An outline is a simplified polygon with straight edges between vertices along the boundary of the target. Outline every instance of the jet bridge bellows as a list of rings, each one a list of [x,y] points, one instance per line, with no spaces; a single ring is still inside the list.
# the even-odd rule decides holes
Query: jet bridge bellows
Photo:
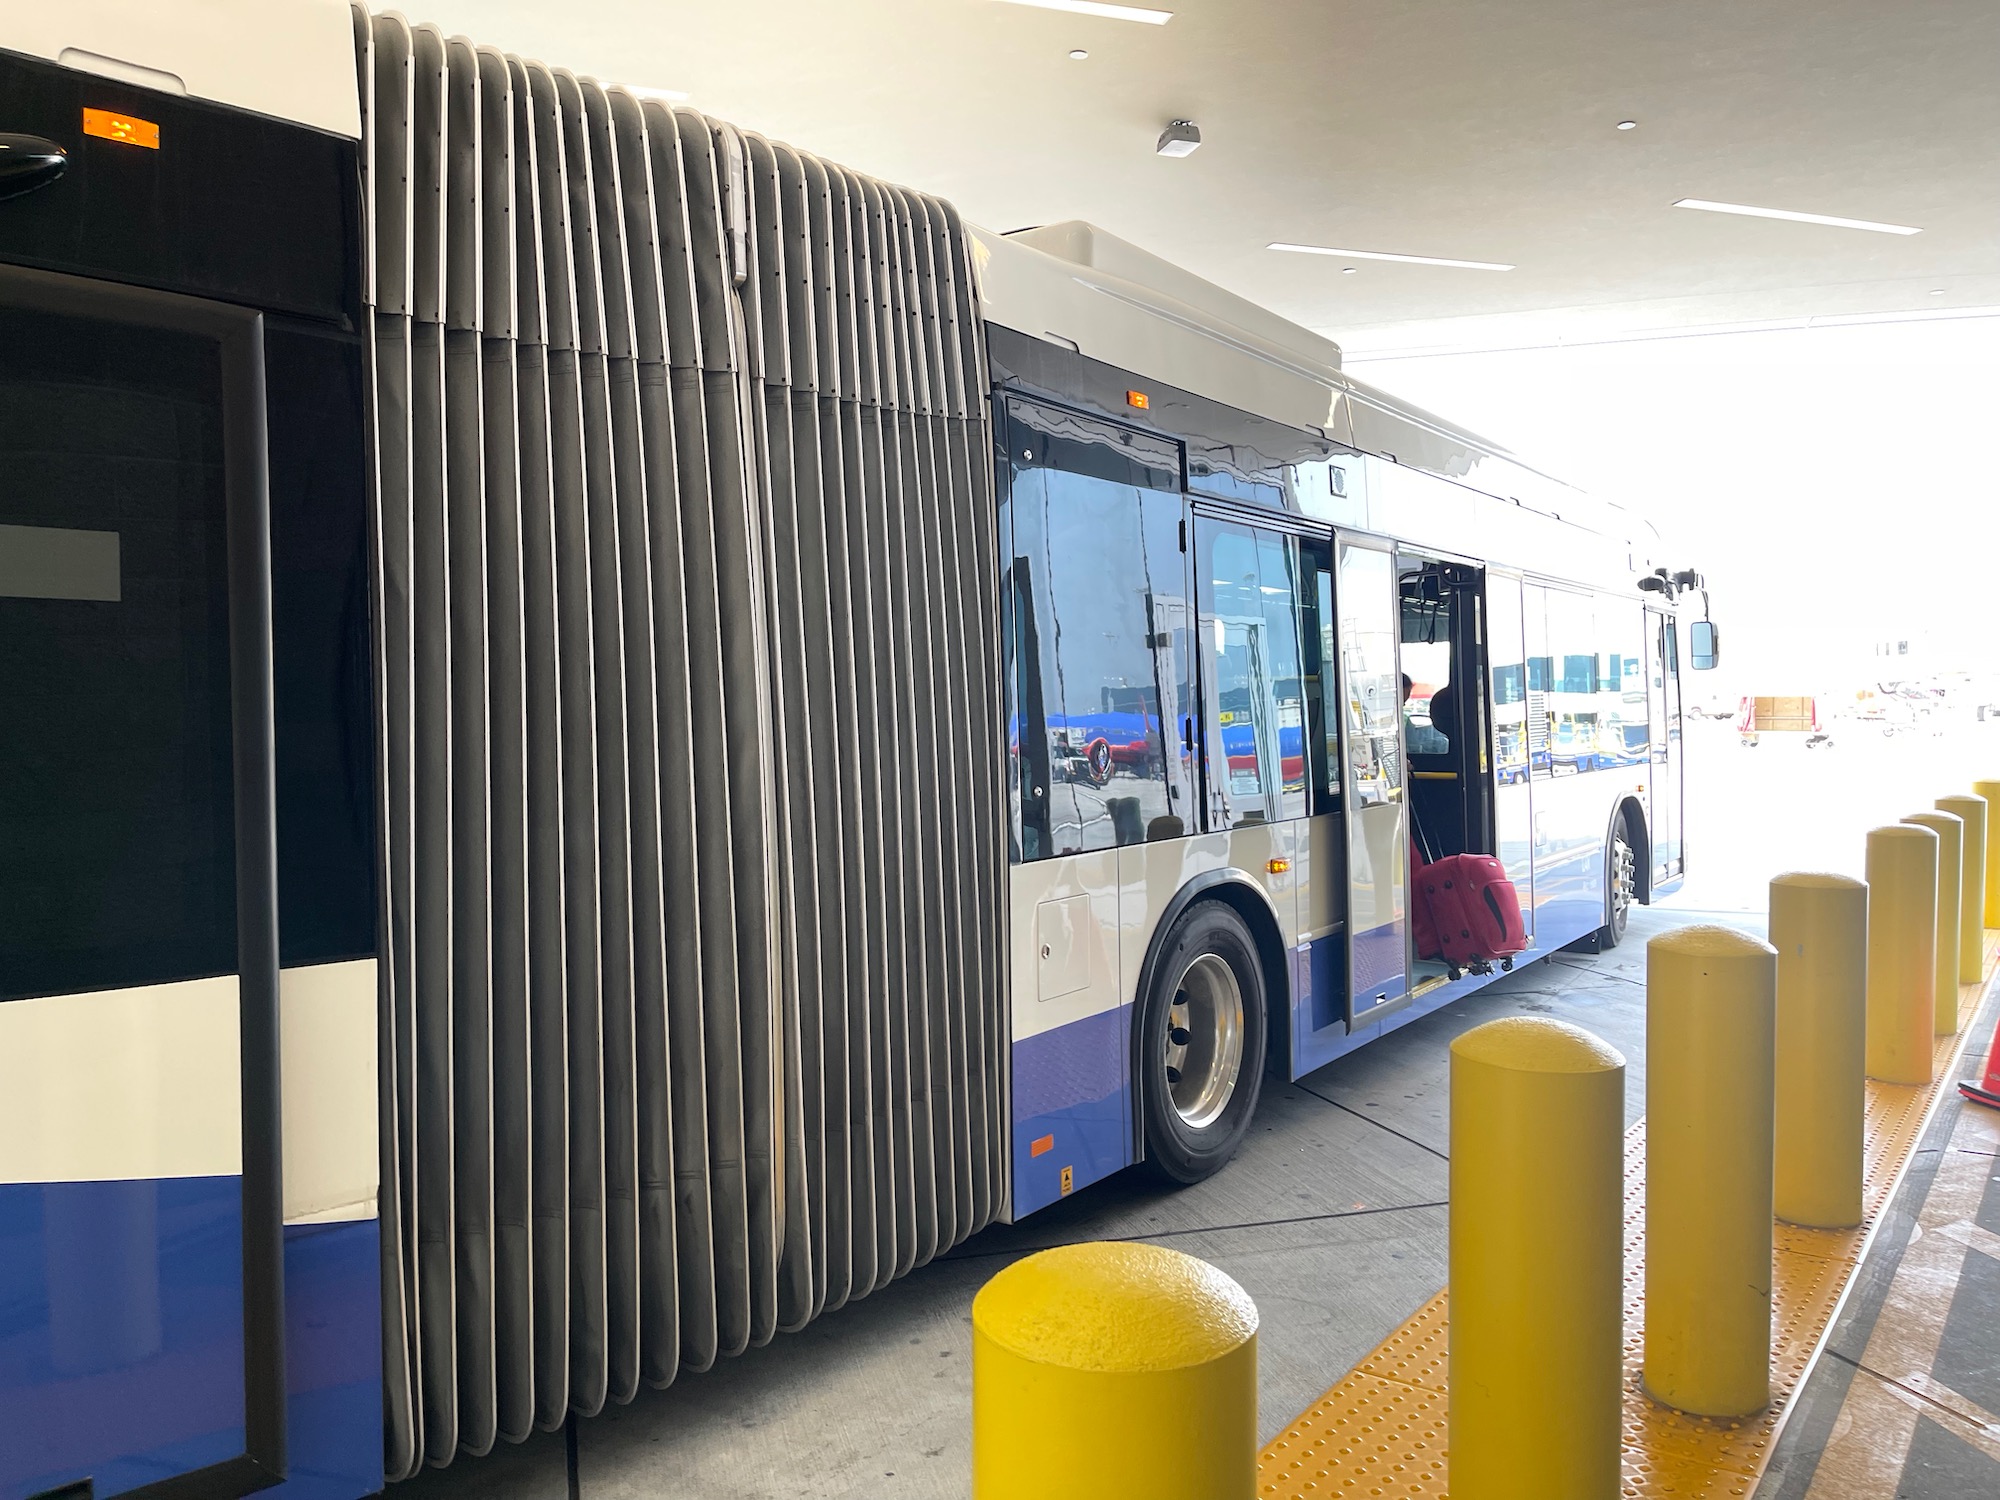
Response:
[[[389,1475],[396,1478],[671,1381],[881,1286],[992,1221],[1005,1193],[1000,673],[985,362],[964,231],[952,208],[675,107],[357,9],[372,366],[383,893],[382,1226]]]

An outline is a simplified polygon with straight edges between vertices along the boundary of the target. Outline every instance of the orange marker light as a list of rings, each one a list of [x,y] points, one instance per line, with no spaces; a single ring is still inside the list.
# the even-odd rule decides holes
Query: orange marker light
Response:
[[[1129,406],[1141,410],[1149,409],[1149,398],[1146,393],[1129,389],[1126,393],[1126,399]]]
[[[83,110],[83,130],[86,135],[126,144],[157,150],[160,146],[159,127],[157,123],[86,106]]]
[[[1052,1133],[1034,1139],[1031,1144],[1031,1157],[1038,1157],[1053,1149],[1054,1139]]]
[[[1273,875],[1286,874],[1292,867],[1291,859],[1279,857],[1268,859],[1267,864],[1267,872]]]

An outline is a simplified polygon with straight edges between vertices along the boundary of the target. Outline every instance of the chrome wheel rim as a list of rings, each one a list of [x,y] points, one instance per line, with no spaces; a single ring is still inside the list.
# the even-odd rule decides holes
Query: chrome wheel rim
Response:
[[[1203,1129],[1214,1123],[1227,1108],[1239,1080],[1244,1052],[1244,1014],[1242,990],[1232,967],[1218,955],[1204,953],[1192,960],[1181,977],[1167,1013],[1165,1068],[1170,1100],[1179,1119],[1191,1129]]]
[[[1622,831],[1614,836],[1612,847],[1611,916],[1614,928],[1622,932],[1627,924],[1630,910],[1636,899],[1636,862],[1633,850]]]

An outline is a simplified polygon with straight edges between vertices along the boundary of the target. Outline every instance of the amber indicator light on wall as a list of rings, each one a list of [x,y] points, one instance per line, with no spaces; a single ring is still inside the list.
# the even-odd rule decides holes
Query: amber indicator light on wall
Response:
[[[83,111],[83,130],[86,135],[150,149],[160,149],[158,123],[87,106]]]

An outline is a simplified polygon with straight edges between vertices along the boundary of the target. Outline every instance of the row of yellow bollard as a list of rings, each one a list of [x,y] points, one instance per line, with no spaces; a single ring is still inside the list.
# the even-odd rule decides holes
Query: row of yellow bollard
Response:
[[[2000,926],[2000,780],[1867,835],[1866,879],[1793,872],[1772,881],[1768,944],[1724,926],[1685,927],[1648,943],[1645,1391],[1659,1402],[1704,1417],[1745,1417],[1769,1404],[1774,1218],[1810,1227],[1852,1227],[1863,1217],[1864,1076],[1902,1084],[1930,1084],[1935,1037],[1958,1031],[1958,985],[1981,977],[1984,926]],[[1609,1500],[1621,1487],[1624,1058],[1598,1037],[1566,1023],[1515,1016],[1469,1030],[1451,1045],[1449,1449],[1452,1493],[1468,1500]],[[1257,1310],[1239,1285],[1214,1267],[1168,1249],[1133,1243],[1071,1245],[1025,1258],[993,1277],[974,1302],[974,1500],[1146,1495],[1161,1500],[1247,1500],[1255,1488]]]
[[[1642,1386],[1655,1401],[1702,1417],[1748,1417],[1769,1405],[1774,1222],[1837,1229],[1863,1219],[1865,1077],[1906,1085],[1931,1084],[1936,1036],[1957,1033],[1959,985],[1981,977],[1984,926],[2000,924],[2000,835],[1987,836],[2000,780],[1868,835],[1865,879],[1797,872],[1772,881],[1768,944],[1723,926],[1681,928],[1648,944],[1645,1310]],[[1593,1035],[1561,1023],[1513,1018],[1474,1029],[1453,1043],[1450,1456],[1452,1493],[1469,1500],[1561,1500],[1616,1496],[1620,1480],[1621,1240],[1618,1146],[1623,1108],[1623,1059]]]

